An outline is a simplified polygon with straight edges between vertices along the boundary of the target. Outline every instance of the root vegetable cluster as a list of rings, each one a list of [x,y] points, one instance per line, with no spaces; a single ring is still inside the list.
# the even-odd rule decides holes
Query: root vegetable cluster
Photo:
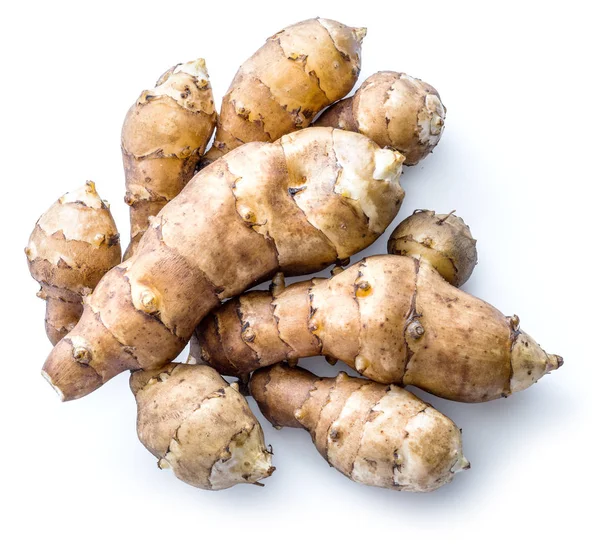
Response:
[[[388,255],[371,255],[349,267],[350,258],[376,241],[393,222],[405,196],[399,181],[402,169],[424,160],[439,143],[446,126],[446,109],[436,88],[403,72],[381,71],[368,77],[353,96],[345,97],[358,81],[366,29],[319,18],[296,23],[275,34],[237,70],[217,115],[204,59],[176,65],[139,97],[124,118],[121,145],[125,174],[125,201],[130,207],[130,244],[122,261],[116,224],[92,182],[60,198],[37,220],[26,249],[28,265],[46,303],[45,331],[53,346],[41,372],[64,401],[86,396],[120,373],[130,370],[130,386],[137,404],[137,436],[163,469],[171,469],[178,479],[201,489],[218,490],[244,483],[259,484],[273,473],[272,450],[243,394],[252,394],[265,418],[276,427],[304,428],[327,463],[355,482],[389,489],[424,492],[437,489],[471,466],[463,454],[461,430],[451,420],[402,387],[409,384],[449,400],[474,403],[506,397],[526,389],[563,363],[561,356],[548,354],[520,326],[520,320],[459,289],[473,273],[477,260],[476,243],[467,224],[455,214],[418,210],[397,225],[388,241]],[[319,354],[333,365],[340,359],[364,377],[321,378],[297,366],[299,359]],[[331,276],[285,285],[284,277],[316,273],[334,264]],[[190,355],[186,365],[173,362],[190,341]],[[270,291],[244,291],[272,279]],[[229,384],[221,375],[236,376],[240,381]]]

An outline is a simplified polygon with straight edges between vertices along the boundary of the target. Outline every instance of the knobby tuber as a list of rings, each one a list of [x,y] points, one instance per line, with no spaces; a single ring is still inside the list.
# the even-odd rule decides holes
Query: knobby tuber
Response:
[[[222,101],[214,144],[203,159],[203,165],[211,162],[244,143],[255,141],[271,142],[291,132],[308,127],[318,112],[350,92],[357,80],[360,69],[361,43],[367,29],[349,27],[329,19],[316,18],[300,22],[288,27],[269,38],[259,50],[240,67]]]
[[[216,125],[216,115],[212,93],[204,59],[174,66],[160,77],[154,89],[144,91],[127,113],[122,129],[121,144],[126,181],[126,203],[130,206],[131,242],[124,258],[130,257],[148,226],[148,218],[155,215],[171,200],[178,195],[194,174],[196,166],[208,143]]]
[[[369,137],[382,147],[389,146],[401,152],[406,158],[406,165],[414,165],[430,153],[438,143],[443,131],[446,111],[435,88],[425,82],[402,73],[386,71],[374,74],[365,81],[354,95],[338,102],[327,109],[315,122],[315,126],[326,126],[359,132]]]
[[[292,285],[278,293],[254,291],[232,299],[202,321],[197,330],[198,342],[192,343],[192,355],[228,375],[244,375],[258,368],[289,360],[321,354],[344,361],[364,376],[377,382],[416,386],[440,397],[465,402],[487,401],[523,390],[562,364],[562,357],[547,354],[528,334],[520,330],[518,317],[506,317],[492,306],[452,286],[424,261],[406,256],[385,255],[369,257],[329,279],[317,278]]]
[[[82,298],[90,294],[105,273],[121,262],[121,251],[117,229],[107,203],[100,198],[93,182],[88,181],[84,186],[59,198],[38,220],[25,250],[31,275],[41,285],[37,295],[46,302],[45,326],[47,335],[52,344],[56,344],[76,325],[83,311]]]
[[[437,214],[433,211],[425,210],[416,210],[412,215],[402,221],[393,231],[388,242],[388,253],[393,254],[421,258],[426,261],[437,270],[444,279],[456,287],[460,287],[469,279],[477,262],[476,240],[472,236],[470,229],[463,220],[452,212],[448,214]]]
[[[335,468],[355,482],[392,489],[423,492],[434,490],[451,481],[456,473],[471,466],[462,454],[461,432],[451,420],[404,389],[393,385],[385,385],[358,378],[351,378],[342,372],[335,378],[319,378],[306,370],[277,365],[254,373],[250,382],[251,392],[264,416],[275,426],[300,427],[309,431],[320,454]]]
[[[271,474],[274,470],[271,464],[271,452],[265,447],[262,429],[235,385],[230,385],[213,369],[205,365],[169,364],[152,371],[136,371],[131,374],[130,385],[136,399],[138,410],[137,428],[139,439],[149,451],[159,459],[158,466],[163,469],[170,468],[179,479],[196,487],[213,490],[224,489],[240,483],[255,483]]]
[[[172,361],[184,347],[201,319],[224,299],[235,295],[280,271],[289,276],[319,271],[339,259],[344,259],[366,247],[382,233],[396,215],[405,193],[398,183],[404,156],[392,150],[382,149],[362,135],[328,128],[310,128],[285,136],[275,143],[251,143],[237,149],[198,173],[182,192],[153,219],[133,257],[108,272],[85,303],[83,315],[76,327],[55,347],[44,364],[44,374],[64,400],[74,399],[89,393],[123,370],[152,369]]]

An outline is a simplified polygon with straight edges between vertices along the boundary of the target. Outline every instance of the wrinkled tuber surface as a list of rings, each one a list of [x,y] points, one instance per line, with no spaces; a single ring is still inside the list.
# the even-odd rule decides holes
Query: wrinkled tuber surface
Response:
[[[235,385],[231,386],[213,369],[205,365],[168,364],[155,370],[132,372],[130,380],[130,385],[136,399],[138,411],[137,428],[139,439],[149,451],[159,459],[158,467],[170,468],[179,479],[193,486],[211,490],[224,489],[240,483],[255,483],[271,474],[274,469],[271,464],[271,454],[265,446],[262,429]]]
[[[265,417],[276,426],[300,427],[309,431],[320,454],[334,467],[355,482],[391,489],[424,492],[434,490],[451,481],[455,473],[470,467],[462,452],[461,432],[451,420],[407,391],[394,385],[385,385],[358,378],[351,378],[342,372],[335,378],[319,378],[306,370],[277,365],[254,372],[250,384],[251,392]]]
[[[40,285],[39,297],[46,301],[45,327],[48,338],[54,344],[61,340],[77,323],[83,311],[83,297],[90,294],[105,273],[121,262],[121,251],[117,229],[107,203],[100,198],[93,182],[87,182],[83,187],[62,196],[37,221],[25,250],[31,275]]]
[[[315,122],[315,126],[328,126],[358,132],[367,136],[383,147],[390,146],[406,156],[406,165],[415,165],[432,151],[438,143],[443,131],[446,110],[441,101],[438,93],[431,85],[403,73],[384,71],[370,76],[361,86],[354,95],[338,102],[326,110]]]
[[[388,253],[420,258],[435,268],[445,280],[456,287],[463,285],[470,277],[477,262],[476,240],[472,236],[470,229],[463,220],[452,212],[448,214],[437,214],[433,211],[425,210],[416,210],[412,215],[402,221],[393,231],[388,242]]]
[[[242,146],[198,173],[182,192],[153,219],[134,256],[106,274],[86,302],[83,315],[77,326],[51,352],[44,366],[44,374],[64,400],[75,399],[89,393],[123,370],[152,369],[172,361],[184,347],[201,319],[224,299],[236,295],[279,271],[291,275],[314,272],[361,250],[377,239],[396,215],[404,194],[398,182],[404,157],[395,151],[380,148],[366,137],[354,133],[324,128],[309,128],[286,136],[276,143],[253,143]]]
[[[214,144],[203,159],[203,165],[211,162],[244,143],[255,141],[274,141],[284,135],[309,126],[317,113],[351,91],[358,78],[360,67],[361,43],[367,29],[349,27],[329,19],[316,18],[300,22],[288,27],[272,36],[254,55],[242,64],[234,78],[222,102]]]
[[[196,331],[198,342],[192,343],[191,354],[227,375],[245,375],[255,369],[282,361],[318,355],[325,355],[345,362],[364,376],[377,382],[416,386],[440,397],[465,402],[480,402],[506,396],[529,387],[544,375],[562,365],[562,357],[547,354],[528,334],[520,330],[518,317],[506,317],[491,305],[450,285],[430,265],[410,257],[386,255],[369,257],[329,279],[318,278],[294,284],[277,293],[254,291],[232,299],[203,320]]]
[[[127,113],[122,129],[121,144],[126,181],[126,203],[130,206],[131,242],[126,252],[125,259],[130,257],[148,226],[149,217],[154,216],[181,191],[194,174],[196,166],[208,143],[216,125],[216,115],[212,93],[204,59],[197,60],[172,67],[160,77],[154,89],[144,91]]]

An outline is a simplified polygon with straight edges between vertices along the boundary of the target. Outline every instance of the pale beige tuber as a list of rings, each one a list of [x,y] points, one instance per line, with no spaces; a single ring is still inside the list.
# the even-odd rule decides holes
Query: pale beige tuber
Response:
[[[427,262],[436,269],[445,280],[456,287],[463,285],[470,277],[477,262],[476,240],[472,236],[470,229],[463,220],[452,212],[445,214],[437,214],[433,211],[425,210],[416,210],[412,215],[402,221],[393,231],[388,242],[388,253],[419,258]]]
[[[271,463],[271,452],[267,450],[260,425],[250,410],[245,398],[239,393],[236,384],[230,385],[213,369],[205,365],[169,364],[152,371],[136,371],[131,374],[130,385],[136,399],[138,411],[137,430],[140,440],[148,450],[157,457],[159,468],[172,469],[175,475],[184,482],[199,488],[213,490],[224,489],[240,483],[255,483],[271,474],[275,470]]]
[[[122,130],[121,145],[126,181],[126,203],[130,206],[131,242],[126,252],[125,259],[130,257],[148,226],[149,217],[154,216],[181,191],[194,174],[196,166],[210,139],[216,124],[216,115],[212,93],[204,59],[197,60],[172,67],[160,77],[154,89],[144,91],[127,113]]]
[[[359,132],[367,136],[382,147],[389,146],[401,152],[406,158],[406,165],[415,165],[432,151],[440,140],[444,126],[446,110],[436,89],[427,83],[403,73],[386,71],[376,73],[368,78],[353,96],[340,101],[328,108],[315,122],[315,126],[326,126]]]
[[[309,126],[317,113],[350,92],[357,80],[360,70],[361,44],[367,29],[349,27],[330,19],[316,18],[294,24],[273,35],[254,55],[242,64],[234,78],[222,102],[214,144],[203,159],[203,164],[208,164],[244,143],[255,141],[272,142],[284,135]]]
[[[265,417],[275,426],[300,427],[309,431],[320,454],[335,468],[355,482],[397,490],[425,492],[434,490],[451,481],[456,473],[469,468],[469,464],[463,455],[461,432],[451,420],[407,391],[393,385],[387,386],[359,378],[351,378],[342,372],[335,378],[319,378],[306,370],[277,365],[254,373],[250,382],[251,392]]]
[[[106,274],[86,302],[83,315],[77,326],[56,346],[45,362],[45,375],[64,400],[75,399],[89,393],[123,370],[153,369],[172,361],[185,346],[200,320],[223,300],[239,293],[280,271],[289,275],[305,274],[320,270],[365,248],[379,237],[397,214],[404,195],[399,183],[403,156],[392,150],[382,149],[362,135],[328,128],[309,128],[286,136],[276,143],[253,143],[242,146],[198,173],[182,192],[153,219],[134,256]]]
[[[25,250],[31,275],[41,285],[37,295],[46,302],[45,324],[47,336],[53,344],[59,342],[77,323],[83,311],[83,297],[89,295],[106,272],[121,262],[121,251],[117,229],[107,203],[100,198],[93,182],[88,181],[84,186],[59,198],[38,220]]]
[[[222,374],[243,376],[258,368],[282,361],[320,355],[343,361],[366,377],[381,383],[416,386],[440,397],[465,402],[481,402],[509,395],[527,388],[546,374],[562,365],[562,357],[548,354],[527,334],[521,330],[517,316],[506,317],[491,305],[450,285],[426,261],[404,256],[386,255],[369,257],[329,279],[317,278],[295,284],[275,293],[254,291],[232,299],[202,321],[196,331],[198,342],[191,345],[192,355],[216,368]]]

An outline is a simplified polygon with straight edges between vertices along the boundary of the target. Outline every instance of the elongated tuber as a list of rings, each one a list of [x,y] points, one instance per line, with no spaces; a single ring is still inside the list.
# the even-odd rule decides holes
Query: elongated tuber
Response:
[[[254,372],[250,382],[251,392],[263,414],[273,425],[304,428],[309,431],[319,452],[331,465],[353,481],[369,485],[398,490],[425,492],[434,490],[451,481],[456,473],[469,468],[469,462],[463,457],[461,432],[451,420],[407,391],[394,385],[385,385],[358,378],[351,378],[342,372],[335,378],[319,378],[306,370],[278,365]]]
[[[562,357],[547,354],[527,333],[520,331],[518,317],[506,317],[490,305],[450,285],[429,264],[410,257],[388,255],[369,257],[329,279],[318,278],[292,285],[278,294],[254,291],[233,299],[204,319],[197,329],[198,342],[192,345],[192,355],[216,368],[223,375],[242,375],[277,362],[322,354],[343,361],[366,377],[378,382],[413,385],[444,398],[466,402],[487,401],[523,390],[562,364]]]
[[[477,262],[476,240],[472,236],[470,229],[463,220],[452,212],[448,214],[437,214],[433,211],[425,210],[416,210],[412,215],[402,221],[393,231],[388,242],[388,253],[393,254],[421,258],[435,268],[445,280],[456,287],[460,287],[469,279]]]
[[[159,459],[158,466],[164,469],[170,467],[178,478],[196,487],[213,490],[224,489],[240,483],[255,483],[271,474],[274,470],[271,464],[271,454],[265,446],[262,429],[235,385],[231,386],[213,369],[205,365],[168,364],[153,371],[136,371],[131,374],[130,385],[136,399],[138,410],[137,432],[140,440],[149,451]]]
[[[328,108],[315,122],[315,126],[326,126],[359,132],[369,137],[382,147],[389,146],[405,155],[407,166],[416,164],[431,152],[438,143],[443,131],[446,111],[435,88],[425,82],[402,73],[387,71],[376,73],[368,78],[353,96],[340,101]]]
[[[100,198],[93,182],[88,181],[84,186],[59,198],[38,220],[25,250],[31,275],[41,285],[37,296],[46,301],[45,327],[48,338],[54,345],[76,325],[83,311],[82,299],[92,291],[105,273],[121,262],[121,251],[117,229],[107,203]]]
[[[235,295],[280,271],[289,275],[305,274],[319,270],[368,246],[382,233],[396,215],[405,193],[398,183],[404,157],[395,151],[380,148],[363,135],[326,128],[311,128],[285,136],[276,143],[252,143],[237,149],[198,173],[182,192],[153,219],[134,256],[106,274],[86,302],[83,315],[77,326],[54,348],[44,365],[45,376],[66,401],[89,393],[117,374],[127,369],[153,369],[173,360],[186,344],[200,320],[224,299]]]
[[[216,125],[216,115],[212,93],[204,59],[174,66],[160,77],[154,89],[144,91],[127,113],[122,130],[122,151],[126,180],[126,203],[130,206],[131,242],[124,258],[130,257],[148,226],[148,218],[157,214],[163,206],[176,196],[193,176],[200,157],[204,152]]]
[[[288,27],[269,38],[259,50],[241,66],[234,78],[222,102],[214,144],[203,159],[203,163],[211,162],[244,143],[255,141],[272,142],[284,135],[309,126],[318,112],[350,92],[357,80],[360,69],[361,43],[367,29],[349,27],[329,19],[316,18],[300,22]]]

